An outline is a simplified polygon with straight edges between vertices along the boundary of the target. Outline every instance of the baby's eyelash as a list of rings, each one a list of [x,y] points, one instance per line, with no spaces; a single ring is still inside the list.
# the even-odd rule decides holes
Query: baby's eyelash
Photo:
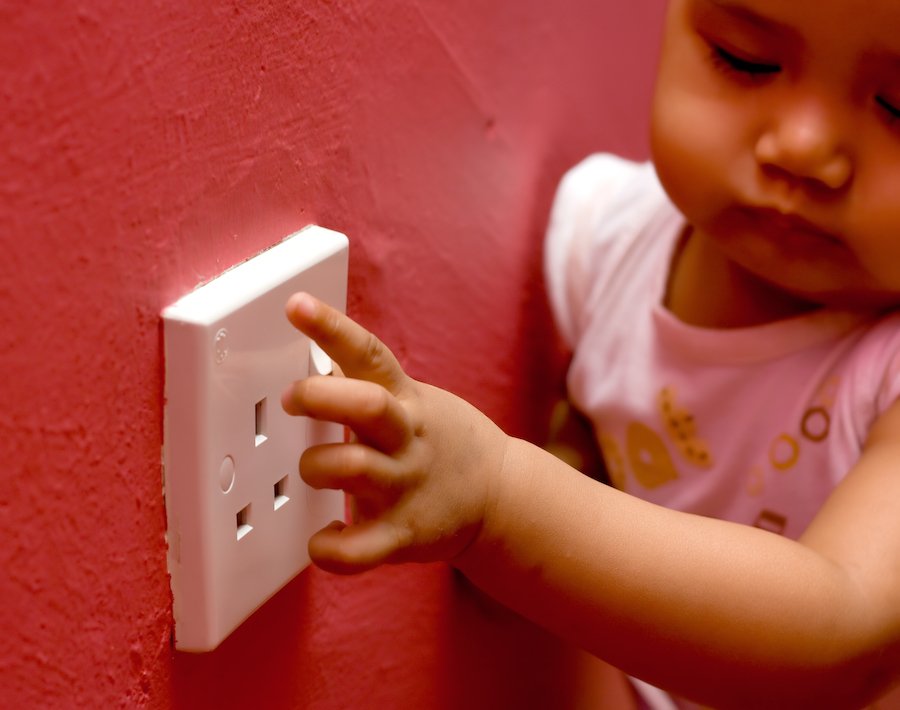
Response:
[[[753,61],[742,58],[716,45],[711,45],[711,56],[714,64],[719,68],[727,72],[735,72],[741,75],[752,78],[761,78],[778,73],[781,69],[780,65],[764,62]]]
[[[880,96],[876,96],[875,99],[876,103],[883,109],[886,114],[888,121],[892,123],[896,121],[900,120],[900,108],[888,102],[887,100]]]

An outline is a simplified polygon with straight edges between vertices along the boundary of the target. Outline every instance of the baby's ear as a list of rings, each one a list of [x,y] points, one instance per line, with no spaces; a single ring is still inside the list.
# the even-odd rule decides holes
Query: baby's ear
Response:
[[[591,423],[565,399],[559,399],[551,410],[548,426],[547,441],[542,447],[547,451],[582,473],[603,483],[610,484],[610,480],[599,448],[594,437]]]

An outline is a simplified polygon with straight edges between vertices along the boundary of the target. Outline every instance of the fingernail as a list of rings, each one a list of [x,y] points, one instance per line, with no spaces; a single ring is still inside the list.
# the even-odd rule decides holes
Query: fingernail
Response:
[[[293,295],[291,299],[293,309],[306,317],[312,317],[315,313],[316,304],[314,299],[309,294],[304,292],[301,292]]]

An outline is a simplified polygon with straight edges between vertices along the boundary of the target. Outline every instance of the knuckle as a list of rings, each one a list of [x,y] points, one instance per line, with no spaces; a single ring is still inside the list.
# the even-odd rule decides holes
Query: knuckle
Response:
[[[377,366],[381,364],[383,359],[384,347],[383,343],[373,333],[367,333],[362,350],[362,357],[367,364]]]
[[[350,569],[365,567],[369,565],[371,554],[359,545],[347,544],[337,546],[334,556],[338,562]]]
[[[332,339],[337,336],[340,330],[340,321],[338,315],[329,309],[326,310],[322,319],[322,330],[325,335]]]
[[[345,445],[340,445],[341,459],[339,464],[340,472],[344,477],[357,483],[362,483],[368,479],[367,453],[361,446]]]
[[[396,550],[402,550],[412,546],[415,541],[415,535],[413,529],[408,526],[394,526],[394,544]]]
[[[391,396],[383,387],[378,387],[370,389],[362,405],[363,410],[366,418],[373,420],[378,420],[383,419],[390,414],[392,403]]]
[[[414,547],[416,542],[416,537],[412,528],[407,525],[394,525],[392,528],[387,559],[400,562],[411,560],[410,553]]]

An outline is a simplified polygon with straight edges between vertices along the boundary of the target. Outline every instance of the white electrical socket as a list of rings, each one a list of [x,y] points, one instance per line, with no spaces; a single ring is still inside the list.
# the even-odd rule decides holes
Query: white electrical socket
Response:
[[[285,414],[279,397],[292,381],[332,371],[329,357],[289,324],[283,309],[291,293],[305,290],[342,311],[346,305],[348,241],[343,234],[312,225],[191,292],[163,311],[165,351],[165,390],[163,458],[169,568],[174,606],[176,649],[194,652],[209,651],[310,562],[306,545],[311,534],[333,520],[344,518],[344,498],[340,491],[316,491],[303,484],[296,467],[303,449],[313,444],[343,440],[343,427]]]

